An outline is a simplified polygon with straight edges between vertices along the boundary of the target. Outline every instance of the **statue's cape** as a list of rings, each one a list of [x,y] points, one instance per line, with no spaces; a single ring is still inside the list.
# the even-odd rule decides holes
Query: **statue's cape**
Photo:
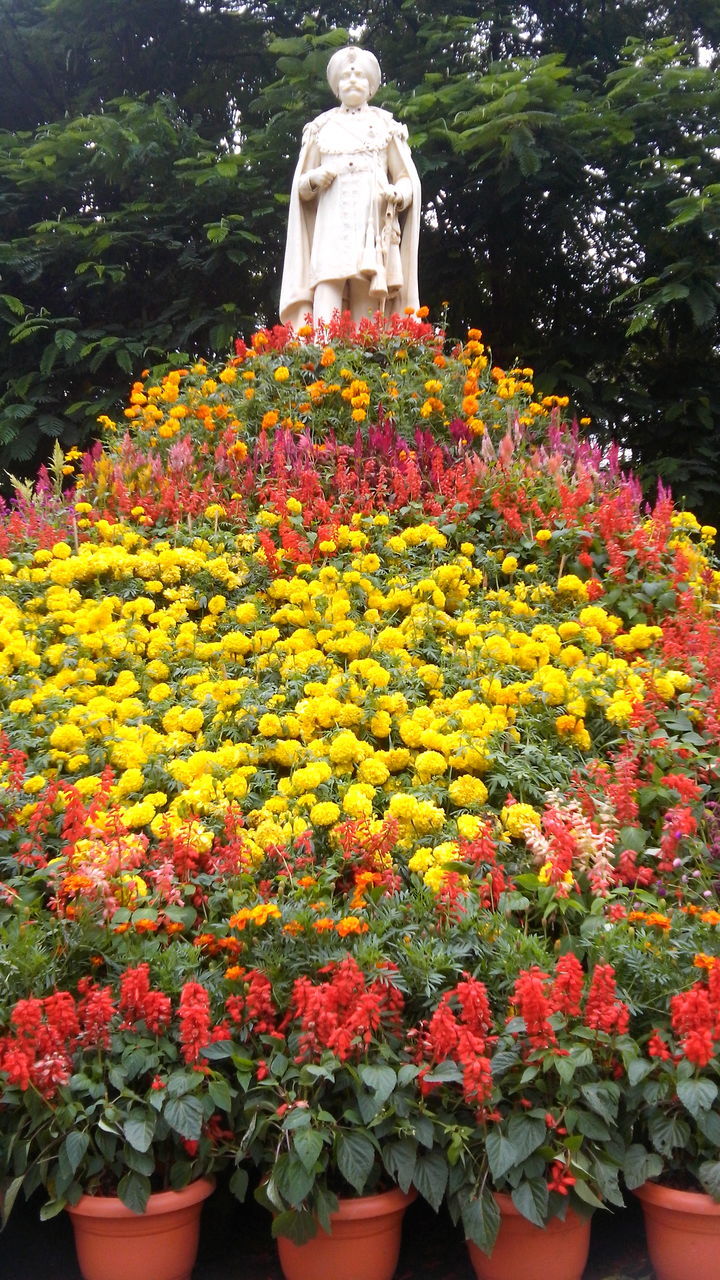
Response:
[[[291,189],[286,247],[279,310],[281,323],[298,327],[313,310],[313,292],[310,286],[310,261],[315,219],[315,201],[301,201],[299,191],[300,180],[310,166],[308,162],[312,142],[318,127],[338,109],[334,108],[305,125],[301,150]],[[400,250],[403,281],[402,289],[393,299],[393,310],[402,312],[407,306],[417,310],[419,303],[417,264],[421,206],[420,180],[406,139],[407,131],[388,112],[378,108],[369,108],[393,124],[393,137],[412,185],[412,203],[400,216],[402,235]]]

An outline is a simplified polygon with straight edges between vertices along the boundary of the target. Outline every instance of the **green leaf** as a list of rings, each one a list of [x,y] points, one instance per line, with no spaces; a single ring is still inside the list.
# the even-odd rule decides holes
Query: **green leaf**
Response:
[[[362,1081],[375,1095],[378,1103],[385,1102],[397,1085],[397,1073],[389,1066],[378,1066],[369,1065],[360,1067],[359,1074]]]
[[[124,1204],[135,1213],[141,1214],[145,1211],[151,1191],[150,1179],[146,1176],[135,1172],[129,1172],[118,1182],[117,1194]]]
[[[369,1138],[360,1133],[339,1131],[337,1135],[335,1145],[335,1151],[339,1171],[348,1183],[362,1196],[375,1159],[375,1150]]]
[[[508,1123],[506,1133],[498,1127],[489,1132],[486,1141],[486,1150],[491,1173],[496,1182],[503,1178],[513,1167],[521,1165],[529,1155],[540,1147],[546,1138],[546,1127],[543,1120],[528,1116],[512,1115]]]
[[[488,1133],[486,1140],[486,1152],[492,1177],[497,1182],[502,1179],[509,1169],[518,1163],[514,1146],[504,1135],[498,1127]]]
[[[638,1058],[631,1061],[628,1065],[627,1069],[628,1081],[631,1087],[641,1082],[652,1072],[654,1064],[646,1059]]]
[[[546,1133],[546,1126],[544,1121],[539,1118],[516,1114],[511,1116],[507,1128],[507,1136],[513,1147],[516,1154],[516,1163],[521,1163],[545,1141]]]
[[[44,1203],[40,1208],[39,1213],[39,1217],[41,1221],[46,1221],[56,1216],[66,1208],[66,1201],[63,1199],[57,1199]]]
[[[215,1107],[226,1112],[230,1111],[232,1104],[232,1093],[228,1082],[222,1078],[210,1080],[208,1087],[208,1093]]]
[[[524,1217],[539,1227],[544,1227],[546,1220],[549,1197],[548,1186],[543,1178],[535,1178],[522,1181],[519,1186],[512,1191],[511,1196],[513,1204]]]
[[[174,1098],[167,1098],[163,1110],[163,1114],[169,1125],[183,1137],[189,1140],[196,1140],[200,1138],[204,1116],[202,1102],[197,1098],[189,1096]]]
[[[249,1180],[249,1176],[247,1171],[243,1166],[235,1170],[229,1180],[229,1189],[232,1195],[241,1202],[244,1201],[247,1190]]]
[[[205,1047],[200,1050],[202,1057],[210,1062],[216,1062],[225,1057],[232,1057],[233,1045],[233,1041],[214,1041],[210,1044],[205,1044]]]
[[[22,301],[13,295],[7,294],[0,294],[0,299],[8,308],[12,313],[22,318],[25,314],[26,309]]]
[[[573,1189],[575,1193],[583,1202],[596,1209],[604,1207],[603,1203],[582,1178],[577,1178]]]
[[[696,1119],[697,1127],[704,1137],[716,1148],[720,1149],[720,1114],[714,1110],[704,1113],[699,1113]]]
[[[629,1190],[634,1190],[648,1180],[659,1176],[663,1168],[663,1161],[659,1155],[647,1151],[645,1147],[639,1144],[633,1144],[627,1150],[623,1163],[623,1174],[625,1182]]]
[[[700,1113],[709,1111],[712,1107],[718,1094],[718,1087],[714,1082],[707,1079],[697,1078],[677,1082],[677,1096],[691,1115],[697,1119]]]
[[[67,1136],[64,1143],[64,1148],[68,1163],[70,1169],[74,1175],[86,1153],[90,1142],[90,1138],[88,1133],[84,1131],[73,1130]]]
[[[313,1214],[307,1211],[286,1210],[274,1216],[272,1226],[272,1237],[284,1236],[297,1245],[302,1245],[313,1239],[317,1232],[317,1224]]]
[[[457,1064],[448,1060],[438,1064],[424,1078],[429,1083],[458,1082],[462,1080],[462,1073]]]
[[[617,1085],[610,1083],[593,1082],[581,1085],[581,1092],[591,1108],[607,1121],[612,1122],[616,1118],[619,1099],[619,1089]]]
[[[149,1150],[154,1136],[157,1120],[157,1116],[151,1113],[137,1111],[129,1114],[122,1127],[124,1135],[128,1143],[136,1150],[140,1152],[145,1152]]]
[[[67,351],[74,347],[77,341],[77,336],[72,330],[66,329],[58,329],[54,336],[55,345],[59,348]]]
[[[470,1240],[485,1253],[491,1254],[499,1231],[501,1219],[500,1211],[494,1198],[489,1192],[485,1192],[479,1198],[464,1203],[461,1210],[462,1222],[466,1238]]]
[[[397,1075],[399,1086],[405,1086],[417,1077],[420,1068],[414,1064],[404,1063],[399,1069]]]
[[[675,1149],[684,1147],[688,1144],[690,1137],[690,1127],[686,1122],[678,1117],[666,1116],[662,1114],[651,1118],[648,1124],[648,1131],[654,1147],[662,1156],[670,1156]]]
[[[700,1164],[698,1171],[701,1184],[705,1192],[712,1197],[713,1201],[720,1202],[720,1161],[705,1161]]]
[[[391,1177],[399,1186],[403,1192],[407,1193],[412,1185],[417,1158],[417,1144],[412,1138],[404,1137],[393,1143],[386,1142],[382,1144],[382,1157],[385,1168]]]
[[[275,1178],[277,1189],[284,1200],[294,1208],[298,1208],[306,1198],[312,1189],[314,1182],[314,1175],[306,1169],[301,1160],[294,1153],[290,1153],[278,1160],[275,1167]]]
[[[25,1180],[24,1175],[20,1175],[12,1180],[6,1188],[3,1196],[1,1221],[3,1227],[6,1225],[18,1194],[22,1188]]]
[[[176,1071],[169,1078],[166,1091],[170,1097],[176,1097],[190,1092],[197,1087],[200,1077],[198,1072],[192,1071]]]
[[[447,1184],[449,1173],[447,1162],[441,1152],[435,1151],[418,1153],[412,1183],[437,1213],[442,1202]]]
[[[311,1128],[307,1127],[296,1131],[293,1138],[293,1145],[295,1150],[308,1172],[312,1171],[323,1148],[323,1137],[321,1133]]]
[[[609,1138],[609,1130],[607,1124],[603,1121],[601,1117],[591,1112],[578,1112],[575,1124],[575,1127],[579,1133],[588,1138],[602,1141]]]

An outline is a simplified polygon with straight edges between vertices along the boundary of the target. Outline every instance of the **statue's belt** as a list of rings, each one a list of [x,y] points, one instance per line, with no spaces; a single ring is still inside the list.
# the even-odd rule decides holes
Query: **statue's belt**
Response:
[[[382,158],[381,153],[356,152],[351,154],[340,155],[332,154],[322,157],[323,164],[334,173],[336,177],[351,173],[372,172],[378,169],[385,177],[385,167],[380,162]]]

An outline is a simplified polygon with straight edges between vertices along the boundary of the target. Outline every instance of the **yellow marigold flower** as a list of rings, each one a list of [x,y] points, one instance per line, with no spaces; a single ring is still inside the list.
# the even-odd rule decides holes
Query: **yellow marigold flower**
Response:
[[[356,783],[349,787],[343,798],[342,806],[344,811],[354,818],[371,817],[373,810],[374,789],[370,784]]]
[[[629,723],[633,713],[633,704],[627,698],[620,696],[615,696],[611,702],[605,710],[605,718],[611,723],[621,726],[625,726]]]
[[[500,567],[502,572],[507,575],[511,575],[516,572],[518,565],[518,559],[513,555],[506,555],[503,560]]]
[[[333,802],[328,801],[314,804],[310,810],[309,816],[311,823],[315,826],[329,826],[333,825],[338,821],[341,811],[339,806]]]
[[[546,528],[541,528],[535,532],[535,539],[539,544],[544,544],[550,541],[552,537],[552,531]]]
[[[156,813],[155,807],[150,803],[148,798],[131,806],[123,811],[122,816],[123,821],[126,827],[133,829],[145,826],[152,822]]]
[[[488,792],[484,783],[474,776],[465,774],[458,777],[451,782],[448,788],[448,795],[453,804],[463,808],[485,804],[488,797]]]
[[[179,725],[186,733],[198,733],[203,727],[205,719],[203,711],[199,708],[187,708],[182,712],[179,718]]]
[[[219,375],[219,379],[223,384],[231,385],[237,380],[237,370],[232,367],[226,367]]]
[[[50,735],[50,746],[59,751],[72,752],[79,750],[85,743],[85,737],[82,731],[76,725],[57,725]]]
[[[53,557],[59,560],[64,560],[69,558],[73,555],[71,547],[66,543],[61,541],[53,544],[51,551]]]
[[[260,719],[258,723],[258,731],[261,736],[267,738],[274,737],[278,737],[282,735],[282,723],[279,717],[275,714],[269,713],[265,713]]]
[[[290,378],[290,371],[288,367],[280,364],[276,369],[273,376],[275,381],[280,383],[285,382]]]
[[[561,576],[557,584],[557,592],[562,595],[571,595],[583,600],[587,600],[587,586],[577,575],[571,574]]]
[[[424,783],[432,778],[443,774],[448,768],[448,761],[440,752],[429,750],[418,754],[415,760],[414,765],[417,775]]]
[[[530,826],[540,828],[541,824],[541,816],[532,806],[522,803],[517,803],[503,808],[500,815],[503,826],[510,836],[517,839],[523,838],[525,829]]]
[[[390,772],[386,763],[375,756],[372,756],[361,762],[358,768],[357,774],[359,781],[375,786],[381,786],[387,781],[390,776]]]
[[[22,785],[23,791],[27,794],[33,795],[44,789],[46,782],[45,778],[39,774],[35,774],[25,779]]]
[[[475,815],[465,814],[460,814],[457,820],[457,827],[460,838],[467,840],[472,840],[483,830],[483,822],[481,818]]]
[[[434,892],[438,892],[442,886],[448,874],[441,864],[433,864],[424,874],[423,879],[425,884]]]

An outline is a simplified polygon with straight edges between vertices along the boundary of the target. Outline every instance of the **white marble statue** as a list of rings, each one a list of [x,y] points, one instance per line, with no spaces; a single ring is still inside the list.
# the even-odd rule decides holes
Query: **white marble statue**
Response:
[[[388,314],[418,307],[417,254],[420,213],[420,183],[407,141],[407,129],[388,112],[368,104],[382,81],[376,56],[355,46],[337,50],[328,63],[327,78],[341,105],[322,114],[305,126],[300,156],[292,187],[280,305],[280,321],[297,329],[311,313],[314,324],[330,320],[336,310],[350,310],[355,321],[379,311]]]

